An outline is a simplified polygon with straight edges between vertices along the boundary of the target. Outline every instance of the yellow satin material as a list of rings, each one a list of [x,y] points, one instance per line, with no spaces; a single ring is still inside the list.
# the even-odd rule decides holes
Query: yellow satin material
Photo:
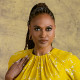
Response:
[[[19,75],[15,80],[80,80],[80,60],[74,55],[70,52],[64,51],[56,48],[55,47],[52,51],[47,54],[40,56],[35,55],[32,53],[33,49],[29,49],[16,52],[15,54],[11,56],[8,64],[8,70],[13,63],[21,58],[25,57],[27,54],[29,58],[30,58],[28,62],[25,66],[22,71]]]

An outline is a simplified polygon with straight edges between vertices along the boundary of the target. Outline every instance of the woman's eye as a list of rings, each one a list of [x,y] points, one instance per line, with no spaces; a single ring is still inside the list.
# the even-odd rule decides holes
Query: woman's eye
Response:
[[[50,31],[52,30],[52,28],[48,28],[45,30]]]
[[[34,30],[39,31],[41,29],[39,28],[34,28]]]

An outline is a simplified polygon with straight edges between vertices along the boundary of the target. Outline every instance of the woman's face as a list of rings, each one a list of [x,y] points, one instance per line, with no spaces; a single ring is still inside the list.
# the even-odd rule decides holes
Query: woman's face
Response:
[[[53,40],[55,36],[55,23],[53,19],[52,20],[51,16],[45,13],[46,14],[40,14],[34,17],[31,21],[29,28],[30,34],[32,37],[33,42],[34,42],[36,47],[41,47],[39,48],[50,46],[53,41]]]

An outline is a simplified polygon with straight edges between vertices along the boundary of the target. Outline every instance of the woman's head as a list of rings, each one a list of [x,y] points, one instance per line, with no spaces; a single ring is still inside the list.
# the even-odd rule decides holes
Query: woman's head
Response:
[[[26,41],[25,50],[27,47],[28,45],[28,49],[34,48],[35,45],[44,47],[49,45],[51,43],[54,38],[55,34],[55,19],[53,14],[45,3],[39,3],[35,5],[32,9],[30,13],[29,19],[27,24],[28,26],[28,32],[26,37]],[[40,43],[39,45],[38,40],[46,40],[44,39],[49,40],[49,42],[47,41]],[[49,44],[46,44],[46,42],[48,42]],[[31,37],[31,40],[28,39]],[[35,26],[37,27],[34,27]]]

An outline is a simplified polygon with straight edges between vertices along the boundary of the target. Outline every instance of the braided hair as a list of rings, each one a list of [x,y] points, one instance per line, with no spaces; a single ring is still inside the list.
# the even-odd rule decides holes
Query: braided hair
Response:
[[[55,20],[54,15],[45,3],[39,3],[35,5],[34,5],[30,13],[28,23],[27,21],[28,31],[26,37],[26,42],[24,50],[26,50],[26,48],[30,49],[34,48],[35,44],[34,44],[33,40],[29,40],[29,26],[32,19],[33,18],[38,15],[41,14],[45,13],[50,15],[51,17],[54,21],[55,23]]]

